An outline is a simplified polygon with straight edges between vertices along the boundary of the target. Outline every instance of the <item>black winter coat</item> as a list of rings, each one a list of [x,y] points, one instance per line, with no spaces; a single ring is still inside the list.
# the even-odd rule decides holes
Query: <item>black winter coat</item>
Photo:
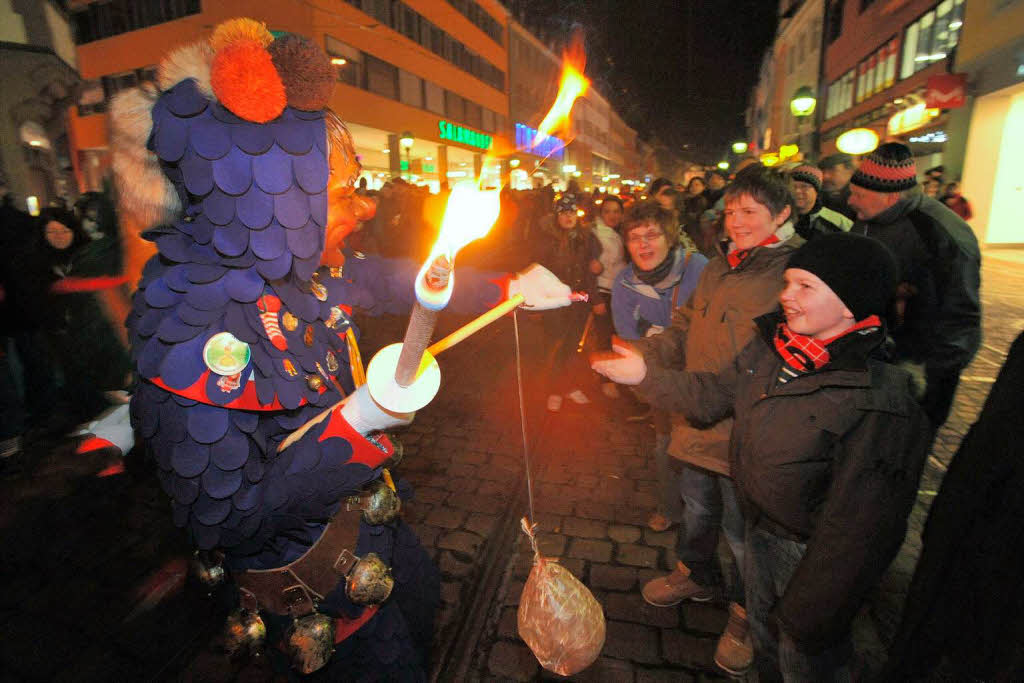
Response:
[[[773,312],[756,320],[762,335],[752,340],[733,363],[717,374],[666,371],[666,377],[645,381],[649,389],[656,383],[664,407],[684,412],[690,420],[709,423],[734,412],[735,421],[730,442],[731,467],[749,524],[757,524],[762,517],[775,528],[807,544],[807,551],[773,614],[785,632],[805,649],[814,650],[841,641],[869,591],[875,587],[904,540],[907,517],[916,497],[918,482],[930,444],[928,420],[912,398],[908,373],[869,357],[885,337],[880,329],[845,335],[828,347],[833,360],[823,369],[780,384],[776,381],[782,363],[770,340],[782,315]]]
[[[1024,593],[1024,495],[1024,401],[1020,400],[1024,377],[1024,333],[1014,343],[976,423],[970,429],[953,459],[931,508],[922,536],[923,547],[906,601],[902,622],[890,652],[886,681],[928,680],[928,673],[944,655],[950,660],[956,680],[1019,681],[1024,673]]]

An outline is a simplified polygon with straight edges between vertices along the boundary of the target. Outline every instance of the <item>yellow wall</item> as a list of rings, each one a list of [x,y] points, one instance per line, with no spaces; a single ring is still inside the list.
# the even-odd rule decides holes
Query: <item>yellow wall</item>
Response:
[[[964,27],[957,49],[957,64],[967,64],[989,52],[996,50],[1024,35],[1024,2],[1011,3],[999,11],[995,9],[1001,0],[970,0],[965,4]]]
[[[1021,189],[1020,179],[1024,176],[1024,158],[1020,154],[1020,141],[1024,136],[1024,83],[978,98],[974,103],[965,159],[962,186],[963,195],[971,201],[974,215],[970,223],[979,234],[979,241],[988,244],[1024,244],[1024,231],[1018,218],[1024,213],[1024,193]]]

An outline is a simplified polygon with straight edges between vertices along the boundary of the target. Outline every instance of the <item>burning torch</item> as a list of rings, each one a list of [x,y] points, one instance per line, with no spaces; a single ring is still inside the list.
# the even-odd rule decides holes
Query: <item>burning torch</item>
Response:
[[[468,243],[486,235],[497,218],[500,208],[498,191],[480,191],[473,182],[456,184],[449,199],[440,234],[429,256],[417,275],[414,287],[416,297],[403,342],[385,347],[374,356],[367,369],[367,382],[373,399],[382,407],[395,413],[408,413],[420,409],[432,400],[440,387],[440,371],[434,356],[427,349],[438,315],[449,303],[455,283],[454,264],[456,252]]]

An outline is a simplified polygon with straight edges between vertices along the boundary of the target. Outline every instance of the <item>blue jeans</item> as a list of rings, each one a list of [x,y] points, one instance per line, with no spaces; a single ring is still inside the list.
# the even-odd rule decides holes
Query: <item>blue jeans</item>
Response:
[[[734,563],[723,571],[727,599],[733,602],[744,605],[743,571],[745,551],[744,546],[744,522],[732,480],[727,477],[685,464],[679,476],[679,491],[684,503],[683,522],[680,526],[676,549],[677,556],[690,570],[692,580],[705,587],[715,584],[715,569],[720,528],[723,532],[734,557]]]
[[[672,459],[667,450],[670,440],[670,433],[656,433],[653,453],[658,477],[658,511],[672,522],[677,523],[681,522],[683,518],[683,506],[680,491],[678,477],[671,464]]]
[[[849,662],[853,650],[849,635],[838,645],[813,654],[800,650],[792,639],[778,628],[771,616],[772,610],[786,590],[795,571],[806,551],[806,544],[780,537],[748,524],[746,561],[747,615],[754,643],[755,663],[761,683],[777,681],[814,683],[823,682],[845,683],[851,680]]]

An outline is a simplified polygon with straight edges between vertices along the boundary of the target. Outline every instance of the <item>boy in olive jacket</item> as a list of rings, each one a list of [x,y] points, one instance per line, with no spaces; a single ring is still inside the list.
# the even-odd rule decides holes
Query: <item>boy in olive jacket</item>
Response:
[[[746,516],[745,565],[747,609],[760,680],[847,680],[851,653],[850,624],[869,591],[874,588],[901,545],[930,441],[929,421],[912,397],[909,374],[873,357],[885,338],[883,315],[895,285],[896,265],[891,253],[877,241],[841,233],[821,237],[803,246],[788,262],[779,310],[756,319],[760,335],[749,343],[734,362],[717,373],[693,373],[669,369],[627,347],[618,347],[619,358],[595,361],[594,369],[618,382],[637,385],[640,394],[696,421],[713,421],[731,413],[736,418],[730,441],[730,464]]]

